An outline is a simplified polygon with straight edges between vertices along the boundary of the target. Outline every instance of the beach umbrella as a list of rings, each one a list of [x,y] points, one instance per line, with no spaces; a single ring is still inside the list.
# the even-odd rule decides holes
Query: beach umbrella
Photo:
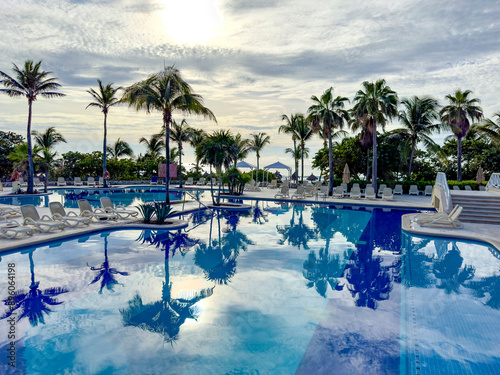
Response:
[[[476,176],[476,182],[477,184],[481,184],[485,179],[484,174],[484,172],[481,166],[479,166]]]
[[[315,175],[314,177],[314,174],[311,174],[308,178],[307,176],[307,180],[310,181],[316,181],[318,179]]]
[[[350,183],[351,179],[350,176],[350,171],[347,163],[346,162],[345,167],[343,173],[343,183]]]

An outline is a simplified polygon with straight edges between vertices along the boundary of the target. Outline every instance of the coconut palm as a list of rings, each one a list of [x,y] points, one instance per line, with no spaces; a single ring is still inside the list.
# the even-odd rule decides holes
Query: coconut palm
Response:
[[[252,151],[256,152],[257,162],[257,166],[256,181],[258,181],[259,165],[260,153],[265,146],[265,145],[270,144],[270,136],[266,135],[266,133],[260,132],[262,133],[255,134],[251,134],[252,138],[250,140],[250,147]]]
[[[199,163],[201,158],[201,154],[200,149],[198,146],[202,144],[207,135],[205,131],[202,129],[192,129],[192,134],[189,142],[191,146],[195,149],[196,167],[197,172],[199,169]]]
[[[306,155],[310,154],[309,153],[309,149],[307,148],[304,150],[301,149],[300,145],[298,145],[294,144],[294,148],[286,148],[285,150],[285,154],[290,154],[293,156],[295,165],[295,175],[297,178],[297,182],[298,180],[298,175],[299,161],[301,158],[303,150]]]
[[[296,114],[296,126],[294,132],[300,149],[301,169],[301,179],[303,182],[304,176],[304,159],[306,156],[306,148],[305,146],[306,142],[312,138],[313,134],[312,128],[310,127],[305,118],[302,114]],[[298,181],[298,175],[297,178]]]
[[[21,170],[23,179],[27,171],[29,172],[29,151],[28,143],[24,142],[15,146],[12,151],[7,157],[14,162],[14,167],[17,171]],[[38,157],[41,150],[39,146],[35,145],[32,150],[33,157]]]
[[[472,93],[470,90],[461,91],[459,88],[454,94],[450,94],[445,97],[449,100],[449,104],[441,109],[440,113],[443,124],[449,126],[457,139],[457,163],[458,163],[457,178],[458,182],[462,180],[462,170],[461,166],[462,150],[462,139],[467,134],[472,123],[476,120],[480,120],[483,116],[482,108],[478,105],[481,101],[477,98],[469,98]]]
[[[178,146],[179,156],[179,167],[180,165],[179,172],[180,170],[179,176],[180,188],[182,188],[182,161],[183,149],[182,142],[189,142],[190,138],[192,134],[192,129],[188,125],[184,118],[179,125],[175,120],[172,120],[172,124],[170,136],[170,140],[176,142]]]
[[[137,110],[145,110],[147,114],[154,111],[162,113],[163,123],[163,127],[165,131],[166,161],[167,171],[170,163],[170,153],[169,149],[170,133],[173,113],[178,112],[185,114],[192,114],[201,115],[205,118],[216,121],[215,115],[207,108],[203,104],[203,98],[199,95],[194,93],[190,85],[182,78],[179,70],[173,66],[170,66],[157,73],[151,75],[145,80],[137,83],[125,89],[125,92],[122,100],[128,103]],[[170,178],[167,175],[166,182],[166,202],[170,204],[169,193]]]
[[[300,157],[300,153],[298,154],[294,151],[286,151],[289,150],[300,150],[297,147],[297,137],[295,133],[295,130],[297,126],[297,114],[291,114],[289,118],[286,114],[282,114],[282,121],[285,121],[285,124],[280,126],[278,130],[278,134],[282,132],[286,134],[290,134],[292,138],[293,144],[293,148],[287,148],[285,152],[290,154],[294,157],[295,173],[298,177],[298,161]]]
[[[433,123],[439,118],[438,105],[438,101],[429,97],[420,98],[416,96],[404,99],[400,102],[404,106],[404,110],[400,111],[398,116],[404,128],[398,129],[398,135],[411,149],[409,158],[408,179],[410,178],[414,153],[417,143],[422,142],[427,149],[433,151],[438,151],[439,147],[430,136],[435,132],[439,132],[442,127],[440,123]]]
[[[104,125],[103,148],[103,177],[107,169],[106,168],[107,157],[106,152],[108,151],[107,142],[107,117],[109,110],[111,107],[120,103],[119,99],[116,96],[117,92],[123,88],[119,87],[113,87],[113,83],[108,83],[105,87],[99,79],[97,80],[99,86],[98,91],[91,88],[86,91],[93,97],[94,101],[88,104],[86,108],[91,107],[95,107],[99,108],[104,115]],[[104,188],[108,187],[107,186],[107,182],[104,178]]]
[[[151,159],[155,160],[160,156],[160,152],[164,149],[165,146],[163,138],[163,134],[159,133],[160,134],[153,134],[150,138],[149,140],[144,137],[140,137],[139,143],[143,144],[147,147],[146,155],[148,155]]]
[[[245,159],[248,154],[251,150],[250,140],[246,139],[243,139],[241,134],[237,133],[234,137],[234,140],[237,154],[235,159],[234,162],[234,166],[236,169],[236,164],[241,160]]]
[[[28,114],[27,133],[28,155],[28,165],[29,169],[28,182],[28,193],[33,193],[33,182],[34,172],[31,135],[32,129],[32,110],[33,102],[36,101],[39,95],[46,98],[61,97],[65,95],[57,91],[61,86],[55,78],[49,78],[52,72],[40,70],[42,61],[35,63],[31,60],[26,60],[23,69],[18,68],[15,64],[13,70],[15,74],[15,79],[0,70],[0,85],[5,86],[0,92],[4,93],[11,97],[26,97],[28,101]]]
[[[372,166],[372,183],[376,193],[377,189],[377,125],[381,125],[383,130],[387,121],[397,116],[398,96],[386,83],[385,79],[380,79],[375,82],[364,81],[362,84],[364,90],[359,90],[356,94],[354,100],[355,104],[352,110],[353,116],[362,124],[362,128],[369,130],[372,136],[373,157]]]
[[[493,115],[497,117],[497,122],[491,119],[486,119],[482,125],[478,127],[478,131],[482,134],[489,138],[491,142],[497,144],[495,145],[500,145],[500,112],[498,112]]]
[[[33,137],[34,136],[36,144],[42,149],[41,161],[43,165],[45,173],[44,191],[47,192],[47,186],[48,180],[50,176],[50,172],[57,153],[56,152],[52,152],[52,148],[57,144],[62,142],[67,143],[64,137],[60,133],[56,131],[54,127],[49,127],[42,133],[35,131],[32,132]]]
[[[333,147],[332,142],[335,129],[342,130],[344,125],[349,119],[348,111],[344,109],[345,103],[349,101],[348,98],[339,96],[338,95],[335,99],[332,92],[334,87],[330,87],[319,98],[313,95],[310,99],[314,102],[308,109],[308,119],[316,131],[319,131],[323,139],[328,139],[329,159],[329,195],[332,195],[334,183],[333,156]],[[340,135],[344,133],[337,133]]]
[[[131,147],[127,142],[122,140],[119,137],[116,142],[112,145],[108,145],[107,150],[113,160],[118,160],[118,158],[126,156],[132,157],[133,155],[133,151]]]

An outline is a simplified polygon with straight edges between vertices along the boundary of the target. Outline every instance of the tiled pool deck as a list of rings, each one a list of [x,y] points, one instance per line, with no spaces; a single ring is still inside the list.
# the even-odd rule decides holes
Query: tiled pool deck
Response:
[[[403,215],[402,228],[407,232],[422,235],[451,237],[486,242],[500,250],[500,226],[491,224],[464,223],[463,227],[459,229],[435,228],[421,227],[411,221],[413,215]],[[15,239],[0,238],[0,252],[14,250],[21,247],[99,231],[110,228],[129,228],[134,227],[139,228],[145,226],[140,219],[135,218],[112,222],[92,223],[88,226],[75,228],[66,228],[62,231],[56,231],[49,233],[42,233],[36,232],[32,237],[22,237]],[[391,201],[378,199],[374,200],[339,198],[331,198],[315,200],[315,196],[304,199],[285,199],[284,201],[296,201],[307,204],[323,203],[336,206],[349,205],[407,208],[427,210],[433,210],[430,196],[398,195]],[[245,191],[244,195],[233,198],[240,199],[254,199],[278,201],[283,200],[274,198],[279,189],[264,188],[260,191]],[[190,212],[199,208],[199,202],[188,202],[175,208],[177,211]],[[38,208],[40,215],[50,214],[49,208]],[[6,188],[0,193],[1,197],[10,194],[10,188]],[[16,220],[21,221],[21,217],[17,216]],[[209,204],[211,202],[205,201],[203,203]],[[1,219],[0,223],[6,221]],[[153,228],[149,224],[148,228]],[[186,189],[195,189],[189,187]],[[223,198],[232,198],[227,196]]]

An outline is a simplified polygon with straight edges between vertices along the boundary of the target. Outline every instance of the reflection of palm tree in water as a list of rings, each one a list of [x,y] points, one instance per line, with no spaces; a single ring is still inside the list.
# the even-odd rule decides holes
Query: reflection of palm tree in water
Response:
[[[26,317],[27,317],[32,326],[36,326],[40,323],[45,324],[44,318],[44,314],[48,314],[52,311],[50,307],[64,303],[58,301],[55,297],[60,294],[68,292],[68,290],[60,287],[49,288],[42,291],[39,288],[39,282],[35,281],[33,254],[33,249],[29,253],[31,280],[30,290],[26,292],[23,290],[16,291],[14,297],[14,307],[11,311],[9,304],[9,309],[5,314],[0,317],[2,319],[10,317],[15,310],[21,309],[22,311],[17,320],[18,321]],[[6,306],[9,302],[9,299],[2,300]]]
[[[180,328],[186,319],[197,319],[197,314],[194,305],[201,300],[210,296],[213,294],[213,287],[205,289],[194,293],[188,298],[172,298],[171,292],[172,284],[170,281],[169,264],[170,246],[172,242],[164,241],[165,261],[164,259],[165,279],[163,283],[161,300],[146,304],[144,304],[141,297],[137,294],[129,303],[128,309],[120,309],[125,326],[134,326],[151,332],[158,333],[163,336],[164,341],[173,343],[177,338],[180,331]]]
[[[105,287],[109,290],[113,292],[113,288],[118,282],[115,277],[115,275],[129,276],[129,272],[123,272],[119,271],[115,268],[111,268],[109,264],[108,257],[108,237],[110,233],[104,233],[100,235],[104,238],[104,250],[105,260],[100,267],[93,267],[89,266],[92,271],[96,271],[99,273],[97,275],[91,283],[93,284],[101,280],[101,286],[99,291],[100,295]]]
[[[253,215],[252,222],[259,224],[263,224],[269,220],[267,217],[267,215],[263,209],[259,207],[259,201],[256,201],[255,206],[253,210]]]
[[[283,244],[286,242],[291,245],[300,249],[302,246],[305,250],[309,249],[308,242],[313,239],[317,238],[315,231],[309,227],[304,223],[303,214],[303,206],[294,205],[290,222],[290,225],[277,225],[277,231],[283,238],[279,240],[279,244]],[[295,223],[295,214],[298,210],[300,213],[297,223]]]
[[[460,254],[460,252],[455,242],[454,241],[452,250],[448,251],[442,259],[434,263],[433,270],[434,274],[439,281],[437,288],[444,289],[447,294],[454,292],[458,294],[460,293],[459,287],[474,277],[475,271],[474,266],[465,265],[462,269],[463,259]]]
[[[339,284],[339,278],[342,274],[344,269],[344,263],[338,255],[330,256],[327,248],[319,250],[319,259],[314,251],[310,251],[308,258],[303,265],[304,270],[303,273],[304,277],[308,280],[307,287],[310,288],[314,286],[316,290],[322,297],[326,297],[327,290],[329,284],[332,290],[342,290],[344,286]],[[347,254],[344,254],[344,258],[343,259],[347,258]]]

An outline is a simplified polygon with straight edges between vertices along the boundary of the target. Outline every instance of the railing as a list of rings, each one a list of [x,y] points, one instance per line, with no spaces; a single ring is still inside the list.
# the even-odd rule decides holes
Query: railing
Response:
[[[445,173],[439,172],[437,175],[435,184],[432,195],[432,202],[433,206],[439,210],[437,211],[442,211],[447,213],[451,212],[452,208],[452,203],[451,196]]]
[[[186,194],[190,196],[196,201],[199,203],[199,207],[203,206],[206,209],[212,211],[212,210],[199,200],[199,198],[187,191],[183,191],[183,194]],[[184,208],[184,202],[183,204],[183,210]]]
[[[500,173],[493,173],[490,178],[487,184],[485,189],[488,190],[490,189],[488,188],[493,188],[500,189]]]

